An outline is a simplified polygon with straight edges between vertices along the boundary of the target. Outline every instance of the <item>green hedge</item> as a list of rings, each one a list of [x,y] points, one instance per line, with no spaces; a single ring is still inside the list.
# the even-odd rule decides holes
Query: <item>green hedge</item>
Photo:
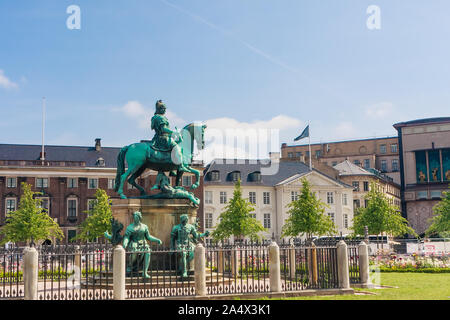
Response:
[[[375,270],[379,270],[381,272],[405,272],[426,273],[450,273],[450,268],[419,268],[409,267],[405,268],[387,267],[379,267],[379,268]]]

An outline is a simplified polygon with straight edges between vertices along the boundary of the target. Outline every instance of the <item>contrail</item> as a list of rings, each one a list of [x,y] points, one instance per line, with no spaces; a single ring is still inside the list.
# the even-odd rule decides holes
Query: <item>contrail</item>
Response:
[[[168,6],[169,6],[179,11],[204,24],[226,36],[234,40],[239,42],[246,47],[251,51],[256,54],[264,58],[272,63],[277,65],[291,72],[295,73],[299,73],[298,70],[275,58],[269,54],[243,40],[238,38],[232,33],[220,27],[201,17],[186,10],[179,6],[169,2],[166,0],[159,0]]]

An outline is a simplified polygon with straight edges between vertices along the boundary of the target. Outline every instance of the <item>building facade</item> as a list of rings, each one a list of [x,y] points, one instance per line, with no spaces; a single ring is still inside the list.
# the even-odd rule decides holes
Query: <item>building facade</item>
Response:
[[[339,163],[347,160],[365,169],[375,169],[385,174],[393,179],[395,183],[400,184],[400,171],[399,158],[398,137],[381,138],[345,141],[315,144],[311,144],[312,162],[318,162],[333,167]],[[300,161],[309,162],[309,145],[288,146],[285,142],[281,148],[282,161]]]
[[[404,215],[418,234],[423,234],[429,226],[429,220],[432,216],[433,212],[433,208],[440,200],[442,196],[442,192],[448,190],[450,182],[450,117],[444,118],[436,118],[417,120],[406,122],[398,123],[394,125],[398,132],[400,153],[402,203]]]
[[[353,217],[353,207],[351,199],[353,198],[353,187],[322,173],[314,169],[310,170],[305,164],[298,162],[279,162],[278,171],[272,175],[265,175],[263,168],[267,165],[259,161],[253,163],[247,160],[239,162],[235,160],[214,160],[205,170],[204,177],[204,205],[205,229],[211,231],[219,222],[219,216],[225,209],[228,202],[233,197],[234,185],[237,179],[241,180],[242,195],[255,205],[254,217],[261,222],[267,230],[262,236],[266,239],[274,239],[279,240],[282,236],[282,228],[288,216],[287,204],[297,199],[301,192],[302,179],[306,179],[311,183],[312,189],[321,200],[327,205],[326,214],[330,216],[336,224],[339,233],[349,234]]]
[[[96,190],[100,188],[105,190],[111,199],[120,198],[114,190],[116,173],[117,156],[121,148],[102,147],[100,139],[96,139],[96,144],[92,147],[52,146],[45,146],[45,160],[41,160],[41,145],[24,145],[0,144],[0,226],[4,225],[7,213],[17,210],[22,192],[21,187],[22,182],[30,184],[34,192],[41,192],[42,204],[51,217],[55,219],[63,230],[65,241],[69,241],[75,237],[78,231],[80,223],[88,216],[86,212],[94,203]],[[157,173],[148,169],[137,181],[150,194],[150,189],[155,182]],[[139,191],[127,182],[124,187],[125,194],[130,197],[139,196]],[[203,194],[203,178],[201,174],[200,187],[193,192],[202,200]],[[194,177],[185,173],[183,177],[183,185],[190,185]],[[198,211],[199,220],[203,221],[203,201],[201,201]],[[197,169],[203,172],[203,166],[198,163]],[[175,178],[171,178],[173,185]]]
[[[355,212],[359,207],[367,207],[367,202],[366,197],[372,183],[375,183],[386,196],[391,203],[401,209],[401,186],[395,183],[392,178],[383,174],[375,169],[364,169],[347,160],[340,163],[333,167],[335,169],[339,171],[339,179],[345,183],[353,186],[354,187],[352,200]]]

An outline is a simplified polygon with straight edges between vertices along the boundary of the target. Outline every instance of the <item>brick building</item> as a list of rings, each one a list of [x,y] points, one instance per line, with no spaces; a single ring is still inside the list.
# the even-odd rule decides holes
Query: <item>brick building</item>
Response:
[[[447,190],[450,183],[450,117],[443,118],[434,118],[417,120],[399,123],[394,125],[398,132],[400,156],[402,201],[403,211],[412,226],[418,234],[423,234],[429,226],[429,220],[432,216],[433,212],[433,207],[438,203],[442,196],[442,192]]]
[[[387,137],[385,138],[380,138],[323,143],[311,145],[312,161],[315,168],[319,165],[326,165],[332,167],[346,160],[347,160],[365,169],[375,169],[385,174],[393,179],[395,183],[400,184],[400,171],[399,160],[398,137]],[[281,156],[283,161],[301,161],[309,164],[309,144],[303,145],[289,146],[284,142],[281,147]],[[318,169],[323,171],[323,168]]]
[[[32,190],[43,193],[39,197],[43,199],[43,207],[47,209],[51,217],[55,219],[63,230],[65,239],[69,240],[75,236],[79,225],[86,217],[85,211],[89,209],[95,199],[96,188],[104,189],[112,200],[119,197],[114,190],[117,156],[121,148],[101,147],[101,139],[96,139],[95,145],[91,147],[61,146],[45,146],[45,161],[41,160],[41,146],[33,145],[0,144],[0,226],[5,223],[6,213],[17,210],[22,191],[20,183],[25,182],[32,186]],[[149,192],[156,178],[156,172],[147,170],[137,182]],[[128,197],[139,196],[139,191],[127,183],[123,190]],[[199,199],[203,200],[203,176],[201,175],[201,184],[194,192]],[[190,185],[193,177],[185,173],[183,177],[183,185]],[[201,201],[198,211],[198,218],[203,222],[203,201]],[[194,165],[202,174],[203,166],[199,163]],[[171,178],[173,184],[175,178]]]

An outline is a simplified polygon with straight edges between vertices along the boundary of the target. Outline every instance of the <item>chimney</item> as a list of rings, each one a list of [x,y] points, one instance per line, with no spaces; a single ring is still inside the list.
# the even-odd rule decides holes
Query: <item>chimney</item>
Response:
[[[102,139],[98,138],[96,139],[95,140],[95,147],[96,151],[101,151],[101,140]]]
[[[270,161],[274,163],[281,161],[280,160],[280,152],[271,152],[269,153]]]

